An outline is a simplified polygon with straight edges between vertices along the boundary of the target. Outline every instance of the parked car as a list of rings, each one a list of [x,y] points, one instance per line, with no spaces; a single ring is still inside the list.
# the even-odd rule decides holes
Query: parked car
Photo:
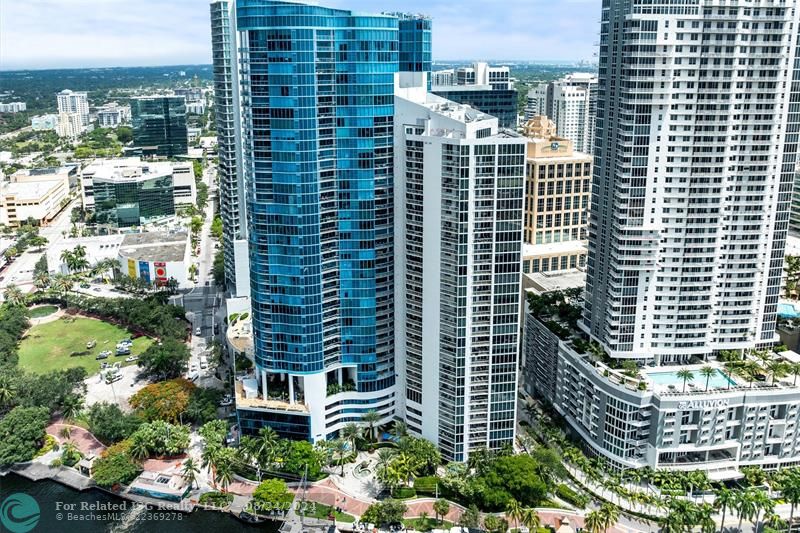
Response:
[[[88,283],[81,283],[80,286],[80,288],[86,289],[90,288],[90,284]]]
[[[218,405],[222,407],[226,407],[234,404],[233,399],[230,395],[225,395],[222,399]]]
[[[96,356],[96,360],[105,359],[109,357],[110,353],[109,351],[102,351]]]
[[[125,359],[126,362],[133,362],[138,360],[138,356],[130,356]]]
[[[197,327],[195,333],[195,335],[202,335],[202,329],[201,327]]]

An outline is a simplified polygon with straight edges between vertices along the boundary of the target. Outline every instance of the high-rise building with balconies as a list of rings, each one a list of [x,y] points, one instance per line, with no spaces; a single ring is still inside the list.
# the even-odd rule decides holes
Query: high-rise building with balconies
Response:
[[[773,372],[777,365],[800,360],[796,352],[753,352],[774,346],[783,261],[800,131],[798,44],[799,13],[797,0],[655,2],[646,4],[619,0],[605,0],[602,7],[597,116],[585,299],[581,327],[590,338],[578,338],[551,320],[552,314],[538,309],[539,321],[532,321],[526,358],[532,363],[534,388],[554,406],[591,448],[618,469],[645,466],[675,470],[707,469],[717,479],[738,476],[737,468],[751,464],[770,470],[796,464],[800,456],[800,432],[796,431],[800,393],[796,383]]]
[[[363,15],[344,10],[272,0],[239,0],[235,3],[217,2],[211,6],[217,90],[234,85],[230,101],[232,140],[241,178],[229,173],[228,186],[244,187],[254,348],[255,377],[237,383],[237,410],[243,433],[251,433],[268,424],[283,435],[315,441],[335,436],[348,423],[360,421],[364,412],[377,411],[385,424],[395,415],[394,308],[394,166],[393,152],[395,75],[399,72],[402,50],[404,68],[426,74],[430,68],[430,20],[388,15]]]

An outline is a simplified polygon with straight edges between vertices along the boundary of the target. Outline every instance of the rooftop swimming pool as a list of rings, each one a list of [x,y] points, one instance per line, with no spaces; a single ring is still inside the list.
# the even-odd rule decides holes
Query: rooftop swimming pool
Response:
[[[682,390],[683,386],[683,379],[677,376],[677,372],[648,372],[647,377],[651,379],[655,384],[665,386],[674,385],[677,389]],[[726,388],[730,385],[735,386],[736,382],[722,371],[717,370],[715,374],[710,377],[708,383],[708,389]],[[695,378],[691,381],[687,380],[686,384],[688,390],[690,383],[703,390],[705,390],[706,384],[706,377],[700,374],[699,371],[692,371]]]
[[[777,313],[779,317],[784,318],[796,318],[800,316],[800,312],[798,310],[796,306],[790,303],[779,303],[777,309]]]

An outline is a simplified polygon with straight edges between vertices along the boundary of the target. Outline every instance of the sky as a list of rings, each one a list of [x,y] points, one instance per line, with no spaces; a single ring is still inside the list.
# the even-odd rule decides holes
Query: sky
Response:
[[[208,0],[0,0],[0,69],[97,67],[102,66],[147,66],[189,64],[207,64],[211,62]],[[316,4],[364,12],[399,11],[428,14],[433,18],[433,52],[435,60],[592,60],[598,38],[601,0],[318,0]]]

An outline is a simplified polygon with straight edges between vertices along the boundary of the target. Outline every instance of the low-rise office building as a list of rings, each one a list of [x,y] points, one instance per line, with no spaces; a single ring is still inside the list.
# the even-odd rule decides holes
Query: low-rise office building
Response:
[[[97,160],[82,170],[81,177],[82,200],[84,209],[94,210],[97,224],[115,227],[139,226],[154,220],[174,216],[177,208],[186,205],[193,205],[196,201],[196,186],[191,163],[157,162],[145,162],[138,158],[122,158],[120,159]]]
[[[0,113],[16,113],[26,111],[27,106],[25,102],[10,102],[8,103],[0,103]]]
[[[147,232],[105,235],[66,239],[58,241],[49,246],[47,252],[48,268],[52,274],[66,274],[70,272],[60,256],[65,251],[73,251],[78,245],[83,247],[91,266],[105,260],[113,260],[117,262],[116,274],[144,280],[162,286],[173,279],[179,288],[189,288],[192,284],[188,274],[188,269],[191,264],[191,250],[189,236],[187,232]]]
[[[58,115],[54,114],[45,114],[43,115],[38,115],[31,118],[31,128],[35,131],[55,131],[58,127]]]
[[[63,206],[63,202],[67,201],[67,191],[55,180],[24,183],[15,183],[3,182],[0,186],[0,224],[12,227],[18,227],[27,220],[31,218],[41,223],[45,223],[51,221]]]
[[[112,102],[98,108],[96,114],[99,127],[110,128],[115,128],[122,124],[130,121],[131,117],[131,110],[129,106],[121,106],[115,102]]]

